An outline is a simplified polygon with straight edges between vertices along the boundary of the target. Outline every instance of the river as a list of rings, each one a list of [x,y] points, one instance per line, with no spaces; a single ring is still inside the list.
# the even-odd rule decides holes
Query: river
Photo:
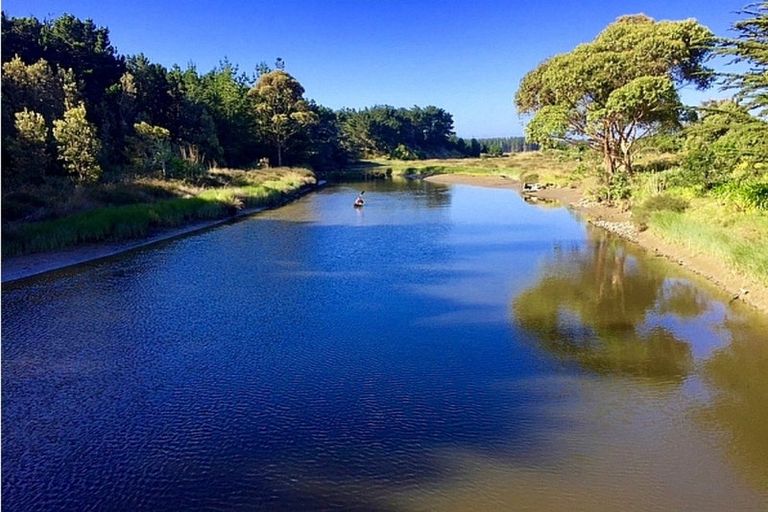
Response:
[[[768,328],[765,319],[669,263],[588,227],[565,208],[528,205],[513,191],[457,185],[381,182],[329,187],[279,209],[192,236],[2,287],[2,498],[7,510],[375,510],[711,511],[768,509]],[[351,205],[360,187],[365,187],[367,206],[355,210]]]

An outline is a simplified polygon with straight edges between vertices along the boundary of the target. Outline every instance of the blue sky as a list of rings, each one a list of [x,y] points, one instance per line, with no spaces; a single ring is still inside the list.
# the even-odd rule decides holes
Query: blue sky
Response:
[[[200,71],[208,71],[225,56],[249,73],[260,62],[283,57],[287,70],[303,84],[309,97],[332,108],[389,104],[397,106],[437,105],[453,113],[457,134],[466,137],[521,135],[523,126],[513,107],[513,97],[521,78],[545,58],[587,41],[620,15],[642,12],[658,19],[696,18],[719,35],[726,35],[739,10],[750,0],[644,0],[507,1],[495,0],[337,0],[213,1],[79,0],[4,0],[1,7],[8,15],[51,18],[67,12],[109,28],[112,42],[120,53],[127,55],[143,52],[153,61],[166,65],[195,63]],[[682,91],[684,101],[693,104],[726,94],[713,90],[701,93],[691,89]]]

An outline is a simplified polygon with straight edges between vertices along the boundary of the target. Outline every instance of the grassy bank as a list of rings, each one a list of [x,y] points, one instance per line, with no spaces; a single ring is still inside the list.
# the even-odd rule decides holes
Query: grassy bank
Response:
[[[542,180],[561,186],[568,186],[579,182],[586,177],[586,166],[572,156],[556,152],[524,152],[501,157],[411,160],[376,159],[360,161],[339,173],[331,173],[331,177],[347,179],[356,178],[377,178],[391,176],[422,178],[442,174],[458,174],[490,176],[500,176],[516,180],[535,182]]]
[[[289,195],[304,187],[316,183],[312,172],[300,169],[276,169],[253,171],[218,169],[210,172],[197,183],[142,181],[110,185],[90,190],[77,201],[78,205],[69,205],[74,211],[60,213],[56,211],[48,212],[49,219],[31,222],[24,220],[3,224],[2,256],[11,256],[55,250],[85,243],[104,241],[116,241],[146,236],[154,230],[182,225],[193,221],[222,218],[231,215],[244,208],[267,207],[279,204]]]
[[[768,213],[757,211],[739,211],[730,206],[712,198],[701,198],[691,202],[689,207],[681,212],[665,210],[652,213],[648,221],[648,229],[668,241],[688,248],[722,262],[731,269],[768,287]]]

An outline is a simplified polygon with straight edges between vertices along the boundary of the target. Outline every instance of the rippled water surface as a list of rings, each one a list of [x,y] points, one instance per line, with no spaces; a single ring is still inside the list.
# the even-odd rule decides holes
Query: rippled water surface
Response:
[[[586,228],[565,209],[528,206],[512,191],[460,186],[380,183],[366,185],[368,202],[362,210],[350,207],[357,191],[351,186],[332,187],[264,215],[113,259],[2,288],[2,501],[7,510],[540,510],[707,511],[768,509],[768,328],[764,321],[669,264]]]

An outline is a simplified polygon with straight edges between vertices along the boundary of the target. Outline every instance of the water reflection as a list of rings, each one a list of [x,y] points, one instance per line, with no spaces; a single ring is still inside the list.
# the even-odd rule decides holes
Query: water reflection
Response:
[[[545,350],[563,360],[575,362],[587,369],[602,374],[624,374],[679,382],[691,371],[693,358],[689,345],[661,322],[649,323],[650,313],[696,315],[703,313],[704,304],[683,285],[665,290],[663,275],[649,268],[646,262],[630,255],[624,244],[606,234],[594,233],[588,245],[556,250],[553,261],[546,264],[537,283],[514,299],[512,306],[515,322],[536,339]]]
[[[361,218],[351,205],[360,184],[331,188],[259,217],[74,271],[3,289],[3,498],[12,510],[193,510],[764,510],[768,453],[766,447],[768,355],[767,329],[712,298],[667,267],[603,236],[584,237],[584,228],[564,210],[531,208],[510,191],[380,182],[364,184],[370,198]],[[511,296],[516,325],[508,324]]]
[[[731,338],[731,343],[718,351],[704,363],[702,374],[705,382],[711,386],[712,396],[702,408],[698,416],[707,427],[725,436],[725,446],[730,459],[768,498],[768,323],[754,315],[738,316],[731,313],[722,325]]]

